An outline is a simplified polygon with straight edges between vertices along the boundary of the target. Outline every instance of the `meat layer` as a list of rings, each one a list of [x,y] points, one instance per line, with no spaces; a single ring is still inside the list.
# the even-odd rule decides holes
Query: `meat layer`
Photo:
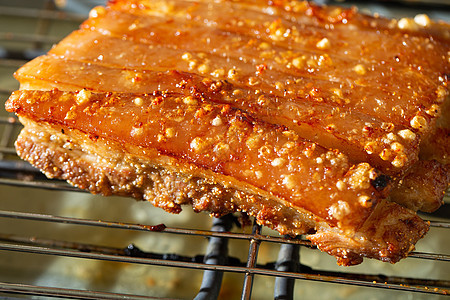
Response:
[[[301,139],[293,132],[284,127],[266,123],[253,118],[244,112],[226,105],[219,105],[192,97],[186,97],[115,93],[94,93],[83,90],[79,92],[43,91],[15,91],[7,102],[7,109],[31,120],[57,125],[67,129],[73,128],[83,132],[94,141],[101,138],[128,146],[142,148],[142,156],[146,158],[145,151],[155,151],[159,154],[178,158],[180,168],[182,161],[211,171],[214,177],[226,176],[264,191],[279,198],[281,204],[309,212],[343,229],[352,230],[358,229],[365,221],[381,198],[388,185],[387,177],[380,174],[366,163],[353,166],[342,153],[324,148],[315,143]]]
[[[336,257],[339,264],[348,266],[361,263],[365,257],[394,263],[403,258],[414,249],[414,244],[428,231],[428,224],[423,221],[414,213],[397,204],[383,201],[373,206],[375,208],[359,229],[350,230],[331,225],[329,221],[300,208],[286,203],[283,199],[228,176],[220,176],[207,170],[170,156],[162,155],[156,151],[129,146],[99,138],[94,140],[86,133],[61,127],[56,124],[38,123],[25,118],[20,119],[26,125],[16,143],[19,155],[41,169],[48,177],[62,178],[81,188],[97,193],[132,196],[138,199],[146,199],[156,206],[173,213],[180,213],[182,204],[190,204],[197,211],[206,211],[216,216],[220,216],[229,212],[242,211],[254,217],[259,224],[275,229],[281,233],[294,235],[310,233],[307,238],[321,249]],[[336,207],[335,212],[344,213]]]

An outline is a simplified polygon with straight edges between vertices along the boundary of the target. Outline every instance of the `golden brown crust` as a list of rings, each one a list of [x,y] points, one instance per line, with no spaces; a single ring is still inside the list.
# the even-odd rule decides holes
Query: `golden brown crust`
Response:
[[[78,187],[97,194],[130,196],[140,200],[145,200],[172,213],[179,213],[183,204],[191,204],[196,211],[206,211],[218,216],[237,211],[244,211],[256,218],[260,224],[269,226],[285,234],[299,235],[307,232],[317,226],[310,214],[280,204],[275,197],[268,195],[262,191],[250,193],[243,188],[239,191],[225,179],[218,181],[203,174],[204,170],[197,170],[198,167],[181,162],[179,166],[172,157],[165,157],[157,154],[149,155],[144,159],[125,150],[115,142],[108,142],[100,138],[93,142],[83,133],[68,129],[62,130],[56,125],[40,125],[24,118],[20,119],[26,126],[17,139],[16,146],[19,155],[41,169],[49,178],[61,178]],[[101,157],[102,153],[109,157]],[[137,149],[136,153],[142,152]]]
[[[16,76],[24,86],[31,81],[45,81],[44,85],[75,89],[87,88],[100,91],[151,93],[157,90],[185,93],[189,92],[166,70],[176,70],[200,81],[206,77],[216,89],[219,82],[227,81],[230,88],[219,88],[221,94],[211,98],[206,85],[193,84],[198,91],[214,101],[225,102],[250,112],[270,122],[287,126],[302,136],[327,147],[340,149],[357,162],[366,161],[391,176],[405,171],[417,161],[420,140],[432,128],[442,103],[448,93],[447,78],[449,71],[448,55],[449,39],[441,36],[432,27],[441,28],[442,33],[449,27],[444,24],[419,24],[406,21],[399,22],[362,15],[353,10],[345,10],[333,7],[324,8],[303,1],[293,6],[292,1],[251,1],[245,2],[221,1],[217,2],[177,0],[169,3],[162,1],[115,1],[106,8],[96,8],[79,31],[75,32],[50,51],[50,55],[34,61],[18,71]],[[134,55],[126,55],[131,48]]]
[[[272,197],[267,197],[226,186],[221,182],[202,177],[197,177],[184,173],[180,167],[175,170],[163,165],[162,159],[142,159],[128,151],[124,152],[119,145],[99,139],[92,141],[83,133],[70,130],[63,134],[59,126],[40,125],[23,118],[22,122],[26,125],[15,144],[19,155],[41,169],[49,177],[62,178],[81,188],[105,195],[122,195],[148,200],[154,205],[172,213],[179,213],[182,205],[187,204],[192,206],[196,212],[205,211],[217,216],[232,212],[241,211],[253,216],[259,224],[272,228],[283,234],[294,235],[317,232],[307,237],[322,250],[336,257],[340,265],[352,265],[361,263],[364,257],[373,258],[394,263],[405,257],[414,249],[414,244],[428,231],[428,225],[413,213],[394,203],[382,202],[378,204],[375,211],[359,230],[351,232],[332,227],[324,220],[307,212],[281,204]],[[101,157],[98,153],[108,153],[110,157]],[[103,147],[109,151],[99,150]]]
[[[358,264],[362,262],[363,257],[369,257],[378,259],[387,262],[394,263],[407,256],[414,248],[415,243],[425,235],[429,227],[421,218],[407,209],[402,207],[395,203],[385,201],[380,204],[354,238],[344,234],[331,231],[320,232],[306,237],[322,250],[338,258],[338,264],[343,265],[351,265]]]
[[[130,151],[139,146],[143,159],[151,159],[154,152],[177,160],[177,168],[187,163],[209,171],[215,179],[225,176],[267,192],[280,200],[280,204],[308,211],[334,225],[351,230],[358,229],[384,195],[388,182],[381,180],[378,173],[368,164],[351,165],[343,154],[302,139],[286,128],[262,122],[239,110],[192,97],[185,97],[114,93],[94,93],[83,90],[79,92],[42,91],[17,91],[12,94],[6,105],[7,109],[36,122],[42,122],[79,130],[89,136],[94,142],[100,138],[123,145]]]
[[[116,0],[93,10],[88,20],[47,54],[26,64],[15,74],[23,91],[13,93],[6,108],[18,114],[27,126],[16,143],[20,155],[43,169],[49,177],[60,177],[95,193],[127,195],[146,199],[170,212],[179,212],[181,204],[189,203],[198,211],[206,210],[218,215],[238,210],[244,211],[281,233],[299,234],[315,229],[311,241],[346,265],[358,264],[364,256],[394,262],[405,256],[428,228],[412,211],[382,200],[388,195],[388,176],[378,174],[375,167],[400,182],[390,199],[399,199],[399,192],[409,192],[409,184],[424,181],[426,201],[413,193],[398,201],[409,207],[431,210],[439,206],[439,194],[448,178],[448,169],[435,167],[429,175],[419,160],[420,148],[448,112],[450,62],[448,24],[437,24],[422,16],[415,19],[391,20],[363,15],[355,9],[321,6],[304,1],[264,1]],[[40,140],[35,128],[40,128],[47,140]]]

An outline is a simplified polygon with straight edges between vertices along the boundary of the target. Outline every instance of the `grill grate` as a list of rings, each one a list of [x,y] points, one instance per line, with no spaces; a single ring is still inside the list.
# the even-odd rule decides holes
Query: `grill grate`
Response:
[[[362,268],[358,269],[314,266],[302,259],[306,250],[308,260],[310,253],[326,260],[326,254],[322,254],[306,240],[262,233],[266,230],[255,224],[246,229],[238,228],[238,217],[230,215],[213,221],[210,227],[198,229],[196,224],[184,223],[181,227],[161,225],[159,219],[154,224],[144,225],[134,222],[109,221],[86,216],[78,217],[49,213],[33,212],[23,205],[10,210],[3,199],[0,203],[0,221],[8,226],[0,226],[0,262],[8,260],[10,252],[19,255],[32,255],[38,260],[41,256],[75,258],[78,264],[84,264],[90,261],[114,262],[129,266],[138,265],[149,266],[159,272],[166,270],[193,270],[203,272],[202,279],[194,283],[194,299],[217,299],[224,287],[225,275],[238,274],[241,299],[252,299],[252,294],[259,298],[290,299],[299,294],[298,287],[315,288],[316,299],[320,295],[320,291],[330,283],[334,286],[361,289],[368,287],[371,293],[395,291],[409,297],[449,295],[450,291],[450,280],[446,271],[431,280],[427,275],[421,278],[407,272],[397,275],[397,264],[392,270],[385,272],[377,267],[371,268],[369,273]],[[76,27],[85,17],[86,10],[103,1],[18,1],[20,4],[0,0],[0,23],[6,22],[0,33],[0,96],[4,99],[18,86],[11,78],[12,72],[28,60],[47,51],[51,45]],[[44,202],[54,206],[62,194],[78,195],[87,194],[61,181],[46,179],[42,174],[27,163],[17,159],[12,143],[21,127],[15,117],[2,112],[0,119],[0,191],[13,191],[6,198],[15,198],[25,189],[50,190]],[[125,293],[113,288],[104,291],[60,285],[48,286],[25,281],[0,282],[0,295],[33,296],[83,299],[169,299],[164,297],[174,295],[178,298],[187,298],[181,294],[160,292],[154,297],[140,295],[132,290]],[[108,231],[112,235],[121,230],[132,236],[137,232],[159,240],[171,240],[179,237],[192,244],[198,238],[209,241],[193,247],[194,251],[175,253],[142,250],[131,242],[128,246],[106,245],[102,243],[92,243],[92,239],[80,240],[72,238],[72,231],[82,227],[92,232],[97,228]],[[438,252],[417,251],[398,266],[399,271],[402,265],[415,264],[446,270],[450,261],[450,255]],[[442,233],[444,240],[450,227],[448,203],[435,215],[428,215],[424,218],[432,218],[430,235]],[[33,229],[43,227],[48,228],[49,223],[54,228],[64,226],[65,237],[37,237]],[[27,230],[21,234],[12,229],[27,221]],[[267,292],[259,282],[270,282],[271,291]],[[56,4],[65,4],[69,11],[61,12]],[[17,21],[25,24],[23,30],[12,23]],[[276,256],[267,255],[268,249],[275,249]],[[247,256],[241,254],[237,247],[248,251]],[[28,267],[24,264],[21,272],[26,272]],[[376,266],[385,265],[379,262],[372,262]],[[24,199],[24,204],[34,199]],[[356,289],[349,289],[354,294]]]

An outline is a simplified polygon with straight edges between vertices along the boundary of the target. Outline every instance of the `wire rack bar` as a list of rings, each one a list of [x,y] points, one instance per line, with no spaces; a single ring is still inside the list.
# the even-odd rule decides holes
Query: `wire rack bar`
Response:
[[[221,232],[180,228],[166,227],[162,224],[152,225],[147,225],[124,223],[108,221],[84,219],[68,217],[64,217],[45,214],[30,213],[13,211],[0,210],[0,217],[12,218],[61,223],[69,224],[82,225],[121,229],[158,232],[186,235],[209,237],[215,237],[235,239],[245,240],[249,241],[253,239],[264,242],[281,243],[297,244],[309,247],[312,245],[309,241],[298,239],[290,239],[257,234],[251,234],[228,232]]]
[[[450,228],[450,222],[444,222],[434,221],[430,221],[430,225],[431,227],[442,228]]]
[[[9,96],[13,91],[12,89],[8,89],[2,88],[0,86],[0,94],[5,94]],[[1,57],[0,59],[1,61]]]
[[[12,116],[8,117],[0,116],[0,124],[13,124],[18,122],[18,118],[16,116]],[[11,91],[12,93],[12,90],[6,89],[1,89],[0,87],[0,92],[2,91],[7,92]]]
[[[38,221],[52,222],[69,224],[101,227],[131,230],[160,232],[184,235],[238,239],[259,242],[267,242],[293,244],[314,248],[309,241],[301,239],[295,239],[262,235],[257,232],[250,234],[227,232],[221,232],[201,230],[167,227],[162,224],[150,225],[134,224],[108,221],[84,219],[58,216],[52,215],[0,210],[0,217],[23,219]],[[450,262],[450,255],[433,253],[411,252],[408,257]]]
[[[450,295],[450,290],[446,288],[436,287],[431,288],[424,286],[414,286],[403,284],[394,284],[386,282],[382,282],[372,281],[372,282],[346,278],[341,276],[335,276],[316,274],[286,272],[270,269],[266,269],[254,267],[245,267],[225,265],[211,265],[202,263],[170,260],[135,257],[121,256],[108,254],[84,252],[68,249],[55,249],[44,247],[25,245],[17,245],[4,243],[0,243],[1,250],[60,256],[108,261],[172,267],[218,271],[241,273],[248,274],[248,278],[253,278],[254,275],[259,275],[277,277],[286,277],[296,279],[360,286],[423,293],[445,295]],[[242,297],[246,299],[250,299],[251,293],[251,282],[249,282],[249,287],[244,286]]]
[[[61,298],[62,297],[69,299],[96,299],[119,300],[128,299],[132,300],[151,299],[163,299],[168,300],[172,298],[160,298],[154,297],[133,295],[127,294],[111,293],[95,291],[85,290],[70,289],[64,288],[50,287],[38,286],[34,285],[16,284],[10,283],[0,282],[0,292],[13,294],[28,295],[40,296],[55,297]]]
[[[35,188],[42,189],[59,191],[78,192],[84,192],[63,182],[57,182],[59,181],[52,182],[42,181],[38,181],[28,180],[26,177],[24,180],[20,180],[4,178],[0,178],[0,184],[19,187]]]
[[[1,147],[0,145],[0,153],[7,154],[16,154],[16,152],[14,148],[12,147],[3,147],[5,146]]]
[[[446,0],[379,0],[378,2],[383,2],[387,5],[405,6],[416,7],[431,8],[450,9],[450,3]],[[347,2],[352,3],[354,4],[357,3],[375,2],[377,1],[375,1],[352,0]],[[332,2],[340,4],[344,1],[340,0],[334,0],[332,1],[324,1],[327,2]]]
[[[450,255],[430,253],[418,252],[411,252],[408,256],[408,257],[413,258],[427,259],[429,260],[444,261],[449,262],[450,260]]]
[[[96,245],[74,242],[40,238],[34,237],[26,237],[7,234],[0,234],[0,241],[10,244],[34,246],[45,248],[54,248],[62,250],[66,249],[83,252],[105,254],[119,256],[147,258],[160,259],[168,261],[172,260],[176,261],[204,263],[215,254],[208,251],[205,256],[199,255],[192,257],[176,254],[158,253],[143,251],[132,244],[121,248]],[[450,288],[450,281],[389,276],[351,273],[347,273],[326,271],[322,270],[318,271],[304,265],[299,264],[295,252],[288,255],[280,254],[282,259],[278,258],[276,263],[269,262],[264,265],[255,265],[259,268],[264,269],[272,269],[275,267],[278,271],[295,272],[302,272],[306,274],[320,274],[330,276],[370,282],[386,282],[398,284],[404,284],[433,287]],[[219,265],[228,265],[240,267],[245,267],[247,264],[234,257],[227,257],[227,263],[219,263]],[[288,270],[279,268],[281,266],[285,265],[286,259],[292,260],[293,264],[298,266]],[[289,246],[298,247],[298,245],[284,244],[280,247]],[[280,252],[286,252],[282,248]],[[216,271],[207,271],[211,273]]]
[[[19,42],[33,43],[37,42],[41,43],[52,44],[56,43],[61,39],[59,38],[46,35],[28,34],[20,33],[4,32],[0,32],[0,40]]]
[[[80,23],[86,19],[86,15],[82,15],[71,13],[64,12],[60,11],[40,9],[20,7],[16,7],[0,6],[0,15],[4,16],[15,17],[27,18],[38,19],[44,19],[61,21],[78,22]]]
[[[253,238],[250,240],[249,255],[248,253],[247,265],[246,265],[249,270],[255,266],[257,258],[260,242],[257,238]],[[250,299],[252,290],[254,277],[254,273],[249,271],[250,272],[245,272],[244,282],[242,292],[241,299],[244,300]],[[261,226],[254,224],[252,235],[256,236],[260,234],[261,230]]]
[[[9,116],[11,117],[0,117],[0,124],[9,124],[20,125],[20,123],[18,123],[18,121],[17,117],[13,116]],[[0,92],[8,93],[12,93],[13,91],[9,89],[1,89],[0,87]]]
[[[23,65],[27,62],[27,60],[17,59],[7,59],[1,58],[0,61],[0,66],[3,67],[11,67],[18,68]]]

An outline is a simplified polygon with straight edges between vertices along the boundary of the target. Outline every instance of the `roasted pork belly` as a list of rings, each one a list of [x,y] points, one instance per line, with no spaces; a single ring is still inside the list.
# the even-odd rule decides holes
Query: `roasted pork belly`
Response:
[[[425,30],[407,31],[398,29],[399,25],[380,18],[362,17],[351,10],[331,11],[302,2],[296,8],[297,12],[283,11],[288,3],[280,2],[268,7],[271,13],[264,10],[263,2],[250,3],[224,1],[220,3],[179,1],[160,6],[160,2],[138,1],[124,2],[118,1],[108,9],[97,8],[79,29],[50,51],[51,55],[69,60],[67,68],[61,63],[57,70],[49,69],[53,77],[26,69],[18,73],[18,80],[25,81],[22,74],[51,79],[57,77],[58,83],[77,85],[87,72],[100,73],[107,79],[114,72],[114,80],[96,81],[87,88],[110,91],[151,93],[155,90],[177,91],[184,88],[177,82],[155,79],[154,73],[170,69],[188,73],[199,81],[210,77],[214,89],[219,89],[222,97],[211,97],[215,101],[226,102],[253,113],[270,122],[285,125],[298,131],[304,137],[331,148],[338,148],[361,161],[368,161],[386,173],[397,173],[408,168],[417,160],[420,137],[431,128],[441,104],[447,97],[448,52],[450,38],[430,36]],[[328,22],[320,18],[332,12],[345,18],[347,22]],[[212,88],[206,83],[204,90],[195,84],[203,93]],[[402,150],[392,145],[395,141],[404,146]],[[450,26],[442,25],[442,32],[450,30]],[[217,86],[225,80],[231,85]],[[70,75],[70,80],[63,77],[61,73]],[[50,57],[43,64],[52,64]],[[134,55],[126,55],[130,50]]]
[[[49,54],[33,61],[17,72],[16,76],[25,89],[48,89],[53,87],[65,90],[78,90],[84,88],[101,91],[151,93],[156,90],[189,94],[199,93],[215,102],[229,104],[249,112],[268,122],[287,126],[301,136],[329,148],[341,149],[354,162],[368,162],[383,172],[399,179],[418,161],[420,144],[432,131],[436,119],[443,114],[442,108],[447,96],[448,52],[449,41],[447,24],[430,23],[421,27],[410,20],[393,21],[363,16],[352,10],[324,8],[305,3],[298,5],[296,13],[283,12],[284,18],[280,18],[282,5],[269,6],[275,14],[269,16],[259,2],[253,5],[244,2],[212,4],[205,1],[198,3],[179,1],[174,5],[156,5],[152,2],[119,2],[107,8],[97,8],[82,26],[51,50]],[[347,19],[346,23],[325,21],[327,14],[331,12]],[[399,200],[412,209],[420,205]],[[441,197],[426,200],[433,203],[442,201]],[[224,8],[210,11],[211,7],[218,5]],[[225,17],[224,10],[229,11],[232,18]],[[287,32],[286,36],[277,36],[277,32]],[[365,36],[359,44],[357,36]],[[205,25],[206,20],[215,25]]]
[[[147,200],[169,212],[179,213],[182,204],[191,204],[196,211],[208,211],[217,216],[240,210],[283,234],[311,234],[307,237],[321,249],[337,257],[341,265],[359,264],[364,256],[394,262],[406,256],[427,230],[428,224],[415,215],[414,210],[433,211],[439,207],[449,182],[445,141],[434,139],[447,118],[449,105],[448,92],[450,25],[437,23],[422,15],[414,19],[391,20],[361,14],[357,10],[315,5],[305,1],[189,1],[116,0],[92,10],[89,19],[45,55],[32,60],[15,73],[22,87],[7,101],[7,109],[17,114],[25,126],[16,144],[19,155],[42,169],[47,176],[62,178],[94,193],[125,195]],[[432,152],[433,142],[442,144],[440,153]]]
[[[219,181],[237,181],[245,186],[266,191],[267,195],[284,199],[285,205],[303,209],[342,227],[359,228],[375,207],[388,183],[385,176],[380,174],[366,163],[353,166],[342,153],[324,148],[315,143],[301,139],[296,133],[282,126],[264,123],[239,110],[226,105],[214,104],[190,96],[186,97],[116,93],[94,93],[84,90],[79,92],[43,91],[18,91],[11,96],[6,107],[16,112],[19,116],[40,122],[59,125],[62,129],[71,128],[79,130],[95,142],[98,138],[122,144],[127,148],[134,147],[144,158],[147,151],[155,152],[162,157],[170,157],[186,164],[186,174],[192,164],[217,178],[226,176]],[[302,199],[315,199],[306,202]]]
[[[347,265],[359,264],[365,256],[395,263],[407,255],[428,229],[428,225],[413,212],[398,205],[381,200],[388,184],[386,176],[379,173],[366,163],[351,165],[343,154],[302,139],[286,128],[256,120],[244,112],[226,105],[213,104],[199,99],[135,94],[94,93],[83,90],[79,92],[44,91],[17,91],[9,98],[7,108],[16,112],[25,126],[16,143],[18,154],[41,169],[49,177],[62,178],[81,188],[106,195],[125,195],[147,200],[171,213],[180,213],[182,204],[191,204],[196,211],[207,211],[217,216],[240,210],[254,217],[260,223],[285,234],[295,235],[313,233],[307,237],[321,249],[335,256],[340,264]]]

